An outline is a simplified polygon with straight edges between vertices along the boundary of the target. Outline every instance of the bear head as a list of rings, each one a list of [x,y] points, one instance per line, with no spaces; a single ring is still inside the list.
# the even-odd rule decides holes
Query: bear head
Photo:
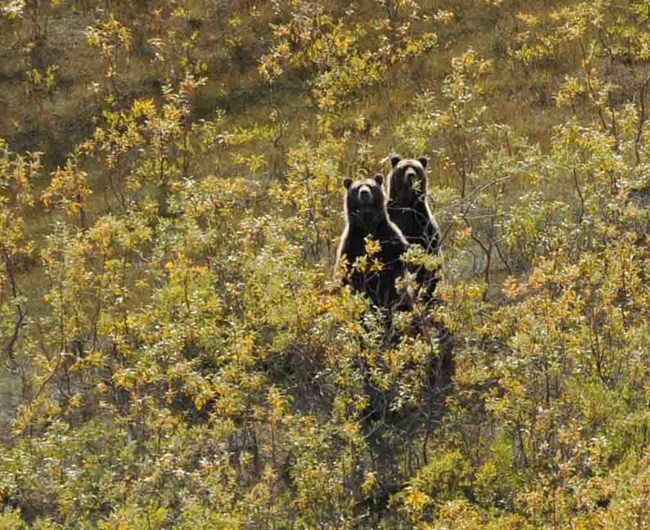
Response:
[[[387,218],[386,205],[386,197],[383,188],[384,177],[379,173],[372,178],[356,180],[349,178],[344,179],[344,185],[347,190],[346,200],[345,204],[347,217],[349,225],[369,231],[378,226],[381,222]]]
[[[391,155],[391,159],[392,170],[388,178],[388,194],[391,201],[400,204],[412,204],[415,202],[424,200],[427,189],[427,184],[426,169],[428,160],[423,157],[416,159],[403,159],[398,155]]]

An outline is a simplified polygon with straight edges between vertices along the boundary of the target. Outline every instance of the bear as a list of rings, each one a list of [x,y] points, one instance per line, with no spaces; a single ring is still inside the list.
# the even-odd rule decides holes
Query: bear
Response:
[[[441,232],[426,202],[427,182],[426,170],[427,164],[427,159],[423,157],[416,159],[403,159],[398,155],[392,155],[390,159],[392,168],[387,180],[387,188],[388,202],[387,209],[390,220],[396,224],[409,244],[421,246],[426,253],[436,257],[440,257]],[[435,290],[439,281],[440,271],[439,266],[431,270],[421,266],[417,272],[417,280],[423,291],[422,299],[427,305],[435,300]]]
[[[387,191],[388,199],[387,210],[390,218],[399,228],[410,245],[419,245],[428,255],[440,258],[441,232],[426,202],[427,182],[426,168],[428,160],[423,157],[416,159],[404,159],[395,154],[390,157],[392,169],[387,178]],[[437,339],[439,346],[439,355],[432,362],[427,379],[435,399],[441,402],[450,390],[455,369],[453,350],[453,338],[443,322],[433,318],[430,323],[437,332]],[[427,309],[439,304],[435,291],[440,279],[441,266],[430,268],[421,265],[415,270],[421,294],[419,298]],[[419,319],[422,331],[428,335],[426,319]],[[411,265],[408,270],[413,270]]]
[[[405,273],[405,265],[401,259],[408,249],[409,244],[399,229],[389,218],[387,210],[386,196],[383,188],[384,178],[382,174],[376,174],[374,178],[355,180],[346,177],[343,183],[347,191],[344,206],[346,224],[337,253],[337,270],[344,262],[346,267],[343,283],[351,285],[354,291],[366,293],[375,307],[391,310],[403,307],[408,304],[403,295],[398,292],[395,282]],[[369,260],[363,271],[355,265],[355,260],[364,256]],[[378,247],[375,252],[369,253],[370,244],[368,238],[377,241]]]

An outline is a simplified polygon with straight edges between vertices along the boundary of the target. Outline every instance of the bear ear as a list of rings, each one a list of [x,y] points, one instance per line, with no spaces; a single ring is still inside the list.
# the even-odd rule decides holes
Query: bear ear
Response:
[[[425,170],[428,164],[428,160],[426,157],[422,157],[417,160],[420,162]]]
[[[350,178],[346,178],[343,180],[343,184],[346,189],[349,189],[352,184],[353,180]]]
[[[401,158],[402,157],[396,154],[392,154],[390,157],[391,164],[393,168],[400,162]]]
[[[382,185],[384,181],[384,176],[381,174],[379,173],[374,176],[374,179],[377,184],[381,186]]]

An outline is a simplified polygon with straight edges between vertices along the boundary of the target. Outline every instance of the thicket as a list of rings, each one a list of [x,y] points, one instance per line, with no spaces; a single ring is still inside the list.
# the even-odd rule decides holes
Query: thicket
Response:
[[[649,168],[650,2],[617,0],[563,1],[474,0],[242,1],[4,0],[0,4],[0,398],[0,528],[197,528],[641,529],[650,527],[650,405]],[[426,371],[442,347],[434,335],[406,333],[395,347],[379,348],[380,325],[362,297],[338,288],[333,273],[336,244],[342,229],[343,179],[387,171],[389,153],[429,157],[430,203],[443,232],[444,274],[436,314],[453,336],[456,371],[453,390],[443,400],[431,392]],[[385,415],[367,419],[372,407]]]

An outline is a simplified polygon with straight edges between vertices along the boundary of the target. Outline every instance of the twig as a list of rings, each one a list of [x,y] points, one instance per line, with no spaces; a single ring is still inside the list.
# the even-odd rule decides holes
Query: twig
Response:
[[[637,130],[637,134],[635,140],[635,151],[636,163],[637,165],[641,163],[640,151],[641,139],[643,131],[643,127],[646,120],[645,95],[647,88],[650,83],[650,77],[647,77],[643,83],[640,90],[640,113],[638,126]]]

